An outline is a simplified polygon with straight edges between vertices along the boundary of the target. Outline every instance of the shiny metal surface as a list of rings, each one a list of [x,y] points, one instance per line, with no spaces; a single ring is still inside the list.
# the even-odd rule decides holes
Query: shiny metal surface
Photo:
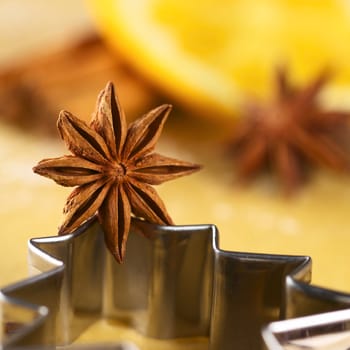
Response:
[[[347,308],[350,303],[350,296],[330,291],[309,285],[311,277],[311,258],[304,256],[294,256],[259,254],[223,251],[219,249],[217,228],[211,225],[158,227],[135,219],[132,224],[126,260],[122,265],[117,264],[105,248],[102,232],[97,222],[89,222],[74,234],[60,237],[36,238],[29,241],[29,257],[31,269],[38,274],[26,280],[2,289],[2,325],[19,325],[10,332],[2,331],[2,349],[33,345],[50,346],[70,344],[90,325],[100,318],[113,318],[124,322],[146,336],[165,339],[192,336],[207,336],[210,350],[220,349],[257,350],[266,348],[260,330],[272,321]],[[273,330],[265,327],[264,340],[273,338]],[[279,349],[274,342],[266,342],[271,349]],[[17,312],[8,312],[13,307]]]
[[[298,318],[276,322],[270,324],[264,328],[263,333],[264,338],[270,349],[277,350],[301,350],[305,349],[324,350],[348,350],[350,347],[350,309],[337,311]]]

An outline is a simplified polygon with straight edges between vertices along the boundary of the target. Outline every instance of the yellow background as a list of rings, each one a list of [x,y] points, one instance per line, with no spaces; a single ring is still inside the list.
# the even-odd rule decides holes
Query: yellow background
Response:
[[[241,188],[233,183],[232,163],[224,162],[220,150],[221,136],[228,132],[226,126],[214,121],[202,120],[182,115],[180,107],[174,106],[157,151],[167,155],[204,164],[204,170],[197,174],[161,185],[158,189],[167,206],[168,210],[177,224],[216,224],[219,230],[221,247],[229,250],[268,253],[310,255],[313,259],[313,282],[319,285],[350,292],[349,263],[350,231],[350,179],[322,171],[316,173],[310,183],[292,199],[282,198],[268,180],[260,179],[249,188]],[[31,167],[43,158],[58,156],[67,152],[57,138],[43,137],[17,130],[14,126],[5,124],[0,120],[0,211],[1,233],[0,256],[0,287],[27,277],[27,242],[29,238],[56,234],[61,218],[61,212],[66,197],[70,191],[32,173]],[[64,43],[68,38],[77,37],[86,31],[92,30],[93,26],[82,3],[78,1],[39,1],[1,0],[0,5],[0,65],[4,67],[30,56],[43,53]],[[94,105],[88,106],[92,113]],[[65,109],[71,110],[68,104]]]

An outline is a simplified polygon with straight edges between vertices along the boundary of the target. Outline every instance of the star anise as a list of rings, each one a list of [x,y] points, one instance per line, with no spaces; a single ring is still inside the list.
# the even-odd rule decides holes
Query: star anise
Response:
[[[155,108],[127,127],[125,116],[115,95],[113,84],[109,82],[106,87],[99,95],[95,112],[89,125],[65,110],[60,113],[57,124],[60,135],[73,155],[66,155],[58,158],[44,159],[33,168],[34,172],[47,177],[64,186],[77,186],[69,196],[64,208],[65,218],[59,230],[60,235],[71,233],[96,213],[105,234],[105,239],[107,246],[118,262],[123,262],[132,214],[153,223],[170,225],[174,223],[168,214],[163,202],[151,185],[157,185],[169,180],[191,173],[201,168],[197,165],[163,156],[153,151],[172,106],[166,104]]]
[[[285,70],[278,70],[277,77],[277,89],[275,98],[270,104],[262,105],[253,102],[243,114],[241,120],[237,123],[233,137],[230,142],[229,149],[233,154],[236,161],[238,178],[243,181],[250,180],[266,168],[276,172],[285,191],[290,194],[304,181],[309,170],[313,165],[324,166],[337,171],[349,171],[349,154],[341,136],[349,135],[349,121],[350,113],[342,111],[333,110],[329,111],[324,109],[321,105],[318,98],[321,91],[330,76],[327,72],[323,72],[306,86],[302,88],[296,88],[290,84]]]

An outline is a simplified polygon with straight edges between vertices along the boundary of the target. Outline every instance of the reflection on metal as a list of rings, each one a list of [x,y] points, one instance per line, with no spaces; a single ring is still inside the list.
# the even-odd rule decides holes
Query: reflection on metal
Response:
[[[350,349],[350,309],[331,312],[297,318],[276,322],[270,324],[264,328],[263,333],[265,340],[271,349],[278,350],[303,350],[307,349],[322,350],[346,350]]]
[[[1,341],[4,349],[26,346],[43,346],[48,349],[52,346],[72,343],[88,326],[101,318],[110,318],[122,321],[145,336],[163,339],[183,337],[207,337],[210,350],[220,349],[257,350],[266,348],[260,331],[270,322],[347,308],[350,304],[350,296],[309,285],[311,277],[311,258],[304,256],[273,255],[223,251],[218,248],[218,232],[214,225],[182,226],[156,226],[134,219],[129,237],[126,261],[121,265],[117,264],[105,248],[103,234],[97,222],[91,221],[75,233],[65,236],[32,239],[29,244],[30,269],[39,273],[28,279],[2,289],[1,313],[3,328]],[[281,339],[287,334],[273,328],[290,320],[276,322],[264,330],[264,338],[270,349],[302,349],[283,346]],[[292,324],[298,332],[303,327],[304,317]],[[118,349],[136,349],[130,345],[120,344]],[[287,337],[293,333],[293,328],[288,328]],[[319,329],[327,333],[327,326]],[[301,338],[308,338],[306,332]]]

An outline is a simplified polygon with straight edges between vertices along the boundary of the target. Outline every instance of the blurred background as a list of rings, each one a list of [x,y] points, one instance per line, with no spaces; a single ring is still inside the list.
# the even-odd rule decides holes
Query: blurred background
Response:
[[[248,186],[239,186],[234,180],[234,161],[224,155],[224,145],[241,117],[241,109],[247,99],[255,98],[266,102],[273,93],[273,75],[278,65],[287,66],[293,83],[304,85],[325,67],[334,71],[334,78],[322,94],[322,103],[327,106],[346,109],[350,107],[350,23],[350,5],[348,1],[289,1],[285,0],[235,1],[203,1],[199,8],[196,2],[165,0],[161,1],[113,0],[92,1],[69,0],[0,0],[0,215],[1,223],[0,266],[0,287],[27,276],[27,242],[29,238],[56,234],[65,200],[70,191],[32,173],[32,168],[39,160],[67,153],[56,132],[56,120],[61,109],[66,109],[88,122],[94,109],[97,95],[109,79],[114,82],[129,121],[162,103],[172,103],[174,107],[159,144],[158,151],[169,156],[203,164],[205,168],[200,173],[162,185],[158,190],[176,224],[215,224],[219,228],[221,246],[225,249],[240,251],[310,255],[314,258],[313,281],[320,285],[350,291],[348,252],[350,241],[350,184],[349,177],[324,170],[316,171],[308,182],[292,197],[283,197],[273,177],[261,177]]]

